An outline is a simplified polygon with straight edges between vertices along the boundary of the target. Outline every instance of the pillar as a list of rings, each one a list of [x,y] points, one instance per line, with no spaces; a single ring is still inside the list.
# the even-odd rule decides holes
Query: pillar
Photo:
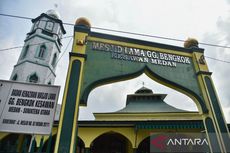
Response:
[[[224,118],[223,112],[220,106],[220,103],[218,98],[212,81],[211,74],[212,74],[208,69],[203,53],[194,52],[193,55],[194,59],[194,63],[196,71],[199,84],[202,92],[202,96],[205,104],[208,110],[208,112],[202,112],[202,116],[204,125],[206,130],[206,134],[208,139],[211,152],[217,152],[226,153],[230,151],[230,142],[229,135],[226,122]]]
[[[87,36],[90,31],[90,24],[85,24],[87,23],[86,19],[80,18],[81,19],[77,20],[74,28],[74,39],[72,51],[70,54],[70,57],[68,71],[66,80],[64,93],[62,102],[62,106],[59,123],[57,137],[55,147],[55,153],[75,153],[76,151],[77,141],[76,142],[77,136],[78,125],[79,103],[79,99],[82,79],[82,75],[85,59],[86,61],[85,46],[85,41]]]

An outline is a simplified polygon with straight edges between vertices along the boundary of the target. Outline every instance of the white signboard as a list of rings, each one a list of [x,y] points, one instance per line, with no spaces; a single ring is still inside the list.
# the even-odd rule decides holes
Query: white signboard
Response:
[[[50,134],[52,128],[54,116],[60,88],[59,86],[42,85],[36,84],[23,83],[7,81],[0,80],[0,131],[7,132],[23,133],[32,134]]]

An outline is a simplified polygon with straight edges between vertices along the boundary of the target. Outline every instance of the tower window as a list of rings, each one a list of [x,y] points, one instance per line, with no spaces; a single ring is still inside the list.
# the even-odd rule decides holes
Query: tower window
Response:
[[[47,46],[44,45],[40,46],[40,47],[38,55],[39,58],[44,58],[46,49],[46,47]]]
[[[45,28],[47,30],[52,31],[53,29],[54,23],[50,21],[47,21]]]
[[[19,75],[15,74],[12,79],[12,80],[16,81],[18,77],[18,76]]]
[[[59,38],[62,39],[62,33],[61,28],[58,33]]]
[[[24,50],[22,55],[21,59],[24,59],[27,55],[29,49],[29,45],[27,45]]]
[[[53,67],[56,65],[57,58],[57,54],[55,53],[53,57],[52,63],[51,63]]]
[[[29,77],[29,82],[36,83],[38,82],[38,77],[36,73],[35,73]]]

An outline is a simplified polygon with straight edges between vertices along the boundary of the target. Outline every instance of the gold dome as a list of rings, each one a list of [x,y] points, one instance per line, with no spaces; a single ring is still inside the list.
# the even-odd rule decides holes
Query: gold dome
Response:
[[[75,23],[75,25],[82,25],[86,26],[90,28],[91,26],[91,25],[88,19],[84,17],[81,17],[77,19]]]
[[[193,38],[188,38],[184,43],[184,47],[187,48],[194,47],[198,47],[198,43],[199,44],[197,40]]]

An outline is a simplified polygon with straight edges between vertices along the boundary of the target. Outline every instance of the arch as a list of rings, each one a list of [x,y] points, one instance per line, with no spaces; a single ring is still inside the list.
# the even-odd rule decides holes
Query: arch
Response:
[[[16,74],[15,74],[12,79],[14,81],[16,81],[18,79],[18,75]]]
[[[88,97],[90,92],[97,87],[107,84],[122,81],[129,80],[139,76],[144,73],[150,78],[161,84],[173,89],[188,96],[189,97],[194,101],[199,111],[200,112],[207,113],[208,111],[208,110],[204,102],[203,101],[202,97],[193,91],[179,84],[180,83],[173,82],[162,77],[156,73],[151,70],[146,64],[143,68],[138,71],[131,73],[118,76],[105,78],[100,80],[97,80],[91,83],[83,89],[82,94],[80,101],[80,102],[82,105],[86,105],[87,103]]]
[[[1,150],[0,152],[18,152],[18,150],[17,149],[20,142],[19,137],[22,136],[23,140],[22,138],[23,144],[22,149],[26,150],[27,151],[29,147],[31,138],[31,135],[27,135],[13,134],[8,134],[8,135],[4,137],[4,138],[0,140],[0,150]]]
[[[127,102],[127,94],[133,94],[137,91],[136,90],[142,87],[142,81],[144,80],[146,84],[145,88],[146,87],[152,90],[155,95],[157,93],[162,94],[166,94],[164,101],[167,104],[178,109],[186,111],[194,112],[198,113],[198,110],[196,105],[192,99],[186,95],[175,90],[167,87],[154,81],[146,75],[142,73],[142,75],[136,78],[125,81],[113,83],[105,85],[100,86],[92,90],[90,93],[88,100],[87,108],[80,108],[83,113],[84,111],[84,117],[80,116],[81,119],[93,119],[95,116],[90,112],[114,112],[122,109],[126,106]],[[96,95],[101,95],[102,92],[103,94],[103,99],[102,96],[98,96]],[[100,101],[100,103],[95,104],[96,101]],[[109,102],[104,99],[110,99]],[[122,88],[122,93],[121,91]],[[99,107],[94,107],[97,106]]]
[[[123,136],[131,142],[131,144],[134,148],[135,144],[134,139],[135,139],[134,134],[135,136],[134,132],[135,132],[133,128],[102,128],[98,127],[100,128],[79,128],[79,134],[78,136],[84,141],[85,145],[85,147],[89,148],[91,144],[95,139],[104,134],[109,133],[117,133]]]
[[[83,152],[85,148],[85,144],[83,140],[79,137],[77,137],[77,148],[76,146],[77,153],[83,153]]]
[[[29,45],[27,45],[24,50],[22,54],[21,59],[23,59],[27,56],[29,48]]]
[[[115,152],[119,152],[123,153],[127,152],[132,149],[132,145],[130,141],[125,136],[121,134],[116,132],[110,131],[111,132],[107,132],[99,136],[92,141],[90,147],[91,151],[95,153],[100,153]]]
[[[40,58],[44,59],[45,57],[47,46],[46,48],[45,44],[41,44],[43,45],[39,46],[39,48],[38,52],[37,57]]]
[[[150,153],[150,136],[148,136],[142,140],[139,144],[137,150],[138,153]]]
[[[137,148],[138,148],[141,143],[150,137],[151,133],[149,130],[146,130],[142,131],[144,130],[140,131],[138,129],[137,133],[137,137],[136,144],[135,144]]]
[[[57,58],[57,54],[56,52],[53,56],[52,63],[51,64],[54,68],[56,66]]]
[[[39,79],[38,75],[35,73],[32,74],[28,77],[28,81],[32,83],[38,83]]]

